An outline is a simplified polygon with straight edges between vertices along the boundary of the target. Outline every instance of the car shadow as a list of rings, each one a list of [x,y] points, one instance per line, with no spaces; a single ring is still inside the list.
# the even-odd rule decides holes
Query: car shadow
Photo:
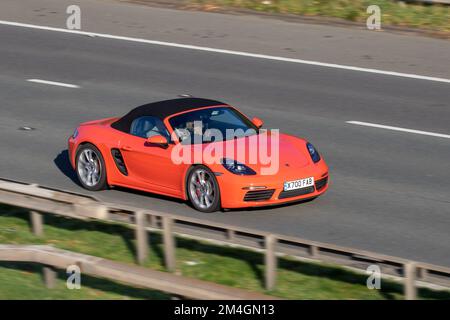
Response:
[[[306,199],[296,200],[289,202],[281,204],[272,205],[257,207],[236,208],[230,209],[222,209],[222,211],[231,213],[234,212],[240,212],[244,211],[249,212],[258,212],[265,211],[282,208],[307,203],[312,201],[316,199],[318,197],[316,196],[317,197],[313,197]]]
[[[156,199],[169,201],[179,203],[185,203],[185,201],[181,199],[172,197],[144,191],[134,189],[118,186],[112,186],[111,189],[119,191],[133,194],[152,198]]]
[[[66,176],[70,179],[76,184],[81,187],[80,181],[79,183],[75,170],[72,167],[70,163],[68,151],[67,149],[62,151],[57,155],[53,161],[57,168]]]

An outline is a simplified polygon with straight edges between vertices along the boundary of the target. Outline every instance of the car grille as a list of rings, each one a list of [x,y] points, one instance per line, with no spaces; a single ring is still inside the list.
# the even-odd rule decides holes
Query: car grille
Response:
[[[265,189],[263,190],[258,190],[248,191],[245,195],[244,197],[244,201],[260,201],[269,200],[272,196],[275,190],[273,189]]]
[[[319,191],[324,188],[327,184],[328,181],[328,177],[326,177],[322,179],[316,181],[315,186],[316,186],[316,190]]]
[[[307,194],[312,193],[315,191],[314,186],[312,186],[308,187],[294,190],[287,191],[283,191],[279,193],[278,199],[282,199],[287,198],[294,197]]]

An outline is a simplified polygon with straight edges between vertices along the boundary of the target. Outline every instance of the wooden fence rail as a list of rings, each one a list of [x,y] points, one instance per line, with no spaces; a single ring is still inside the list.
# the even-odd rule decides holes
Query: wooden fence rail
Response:
[[[56,281],[56,275],[55,268],[66,270],[68,266],[76,265],[80,268],[81,273],[95,277],[104,278],[126,283],[135,286],[157,290],[188,298],[196,299],[241,300],[273,300],[277,298],[261,294],[199,280],[184,277],[165,272],[157,271],[150,269],[109,260],[59,249],[50,246],[40,245],[0,245],[0,261],[4,261],[38,263],[44,265],[43,270],[44,279],[45,283],[48,288],[54,288]]]

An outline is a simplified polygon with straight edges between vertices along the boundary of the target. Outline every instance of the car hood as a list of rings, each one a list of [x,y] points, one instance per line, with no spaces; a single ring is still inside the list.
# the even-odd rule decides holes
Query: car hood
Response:
[[[282,133],[278,134],[262,134],[240,138],[232,140],[208,143],[189,146],[184,146],[191,149],[192,152],[200,152],[203,158],[201,160],[192,155],[193,162],[197,163],[201,162],[211,166],[212,159],[217,162],[221,155],[225,158],[230,158],[245,164],[254,170],[259,174],[263,168],[274,166],[278,161],[279,173],[286,173],[293,170],[297,170],[312,164],[312,161],[306,147],[306,140]]]

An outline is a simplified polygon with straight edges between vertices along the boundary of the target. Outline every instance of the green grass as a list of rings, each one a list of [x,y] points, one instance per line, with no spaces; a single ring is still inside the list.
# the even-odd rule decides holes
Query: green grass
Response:
[[[42,276],[42,266],[33,264],[13,263],[0,263],[0,300],[9,299],[23,299],[27,300],[36,299],[91,299],[115,299],[119,300],[138,299],[169,299],[169,295],[155,291],[131,287],[126,285],[107,280],[90,277],[86,275],[82,276],[82,285],[80,290],[69,290],[66,286],[66,275],[63,270],[58,271],[58,276],[55,287],[50,290],[44,287]]]
[[[366,277],[338,267],[301,262],[285,258],[279,260],[277,286],[274,291],[266,292],[263,287],[264,271],[262,254],[247,250],[212,245],[199,241],[177,238],[177,271],[185,276],[214,282],[291,299],[403,299],[402,286],[393,282],[383,281],[381,290],[370,290],[366,288]],[[44,238],[34,237],[30,230],[27,213],[8,207],[0,206],[0,244],[51,244],[59,248],[129,263],[135,263],[134,234],[133,230],[121,225],[96,222],[86,222],[47,215],[45,217]],[[168,296],[149,290],[136,289],[116,283],[82,276],[82,291],[65,289],[64,282],[65,273],[61,273],[57,289],[49,290],[45,289],[41,281],[38,266],[24,267],[20,265],[18,270],[12,268],[18,265],[0,263],[0,299],[29,298],[102,299],[119,298],[143,298],[160,299]],[[158,270],[164,270],[161,238],[159,234],[153,232],[150,237],[150,254],[145,266]],[[419,290],[420,297],[427,299],[450,299],[450,292],[436,292],[429,290]]]
[[[450,33],[450,6],[436,5],[407,4],[403,2],[391,0],[273,0],[269,1],[257,0],[188,0],[192,3],[201,6],[208,10],[215,6],[223,8],[242,8],[271,13],[284,13],[308,16],[321,16],[339,18],[351,21],[361,22],[365,22],[369,15],[366,12],[368,5],[378,5],[381,10],[381,21],[382,25],[404,26],[408,27],[424,29],[442,33]]]

